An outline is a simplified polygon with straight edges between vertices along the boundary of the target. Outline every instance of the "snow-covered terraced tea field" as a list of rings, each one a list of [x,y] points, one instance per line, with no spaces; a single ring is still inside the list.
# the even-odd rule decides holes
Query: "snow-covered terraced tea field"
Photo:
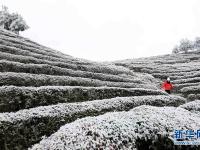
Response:
[[[117,61],[113,63],[117,65],[126,67],[135,72],[143,72],[148,73],[155,77],[158,81],[158,85],[162,83],[167,77],[171,77],[171,81],[174,85],[174,93],[180,94],[190,100],[199,99],[200,97],[198,94],[200,90],[200,51],[196,51],[196,52],[185,54],[178,54],[164,55],[151,57],[147,58],[129,59],[121,61]]]
[[[30,40],[7,31],[0,29],[0,150],[13,150],[34,149],[48,150],[81,149],[148,149],[152,148],[163,149],[163,147],[170,149],[175,148],[181,149],[190,147],[174,146],[171,139],[173,129],[193,129],[200,128],[199,108],[199,104],[198,100],[186,104],[188,95],[198,97],[200,79],[198,65],[198,54],[160,56],[153,58],[129,60],[107,63],[99,63],[73,57],[41,45]],[[169,95],[160,89],[160,79],[169,75],[174,81],[176,92],[180,95]],[[197,150],[198,147],[191,147]],[[195,108],[192,106],[196,104]]]

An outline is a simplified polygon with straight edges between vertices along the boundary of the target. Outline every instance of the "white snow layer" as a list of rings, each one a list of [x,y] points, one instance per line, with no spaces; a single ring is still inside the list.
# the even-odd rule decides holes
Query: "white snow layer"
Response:
[[[130,111],[126,112],[121,112],[109,113],[96,117],[89,117],[81,119],[69,124],[67,124],[60,128],[57,132],[53,134],[49,137],[43,139],[40,143],[35,145],[29,149],[36,150],[42,150],[46,149],[51,150],[56,149],[60,150],[67,149],[93,149],[97,148],[108,149],[114,149],[119,146],[122,149],[135,149],[135,139],[143,137],[147,139],[156,139],[156,134],[167,135],[172,136],[173,130],[178,129],[200,129],[200,119],[197,115],[186,110],[182,108],[170,107],[160,107],[148,106],[144,105],[135,108]]]

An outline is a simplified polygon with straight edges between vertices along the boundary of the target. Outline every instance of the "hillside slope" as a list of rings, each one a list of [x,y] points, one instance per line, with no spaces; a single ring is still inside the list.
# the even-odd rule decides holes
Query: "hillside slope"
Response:
[[[27,149],[32,147],[36,149],[41,147],[38,142],[44,143],[43,138],[57,139],[54,135],[58,136],[63,132],[59,130],[60,127],[64,128],[72,123],[76,124],[78,118],[84,118],[92,123],[95,119],[90,120],[86,117],[90,116],[93,117],[101,115],[110,116],[119,114],[119,118],[124,113],[125,117],[132,113],[137,116],[138,109],[144,111],[144,117],[149,110],[164,111],[157,107],[172,106],[167,109],[177,112],[180,110],[180,114],[189,114],[189,111],[183,108],[175,110],[180,104],[185,104],[186,100],[182,97],[178,96],[170,95],[162,91],[158,85],[158,81],[153,73],[149,74],[149,72],[145,73],[135,70],[124,62],[116,65],[112,63],[108,64],[98,63],[72,57],[46,47],[25,38],[19,36],[7,31],[0,29],[0,149],[4,150],[11,149]],[[78,145],[84,148],[84,144],[92,148],[91,143],[83,142]],[[59,145],[55,142],[54,146],[47,149],[59,149]],[[63,140],[61,144],[70,145],[71,141]],[[189,121],[184,124],[188,129],[191,128]],[[192,114],[194,117],[193,121],[198,126],[198,120],[195,121],[196,114]],[[124,112],[115,114],[114,111],[129,111],[126,113]],[[112,124],[112,119],[105,123]],[[132,147],[137,147],[134,141]],[[124,122],[125,126],[131,122]],[[121,130],[117,130],[116,134],[121,132]],[[158,134],[153,132],[152,136]],[[153,117],[153,113],[148,114]],[[176,116],[173,121],[177,121]],[[162,124],[163,128],[167,125]],[[116,128],[121,127],[119,124]],[[172,130],[167,131],[172,133]],[[130,140],[135,140],[135,137]],[[86,137],[92,135],[88,134]],[[100,119],[100,122],[104,120]]]
[[[175,87],[173,92],[177,94],[180,94],[185,97],[189,100],[199,99],[200,97],[199,93],[200,89],[199,84],[200,86],[200,51],[195,51],[197,52],[193,52],[185,54],[177,54],[165,55],[150,57],[146,58],[130,59],[119,61],[113,63],[119,66],[123,66],[135,72],[141,72],[150,74],[156,78],[160,81],[160,85],[167,77],[170,77]]]

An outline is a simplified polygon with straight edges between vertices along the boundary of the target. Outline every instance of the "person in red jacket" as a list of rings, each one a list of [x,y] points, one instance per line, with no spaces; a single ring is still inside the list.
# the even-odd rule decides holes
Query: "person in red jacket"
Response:
[[[168,80],[163,83],[162,88],[169,94],[170,94],[172,89],[173,89],[173,86],[170,81],[170,80],[169,76],[167,79]]]

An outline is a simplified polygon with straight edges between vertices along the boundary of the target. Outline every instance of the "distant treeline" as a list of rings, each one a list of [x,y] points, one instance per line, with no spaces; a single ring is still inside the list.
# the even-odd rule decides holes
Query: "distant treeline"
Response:
[[[196,51],[200,49],[200,37],[196,37],[194,41],[189,40],[185,38],[185,39],[180,40],[180,43],[175,46],[172,51],[172,53],[187,53],[191,51]]]

